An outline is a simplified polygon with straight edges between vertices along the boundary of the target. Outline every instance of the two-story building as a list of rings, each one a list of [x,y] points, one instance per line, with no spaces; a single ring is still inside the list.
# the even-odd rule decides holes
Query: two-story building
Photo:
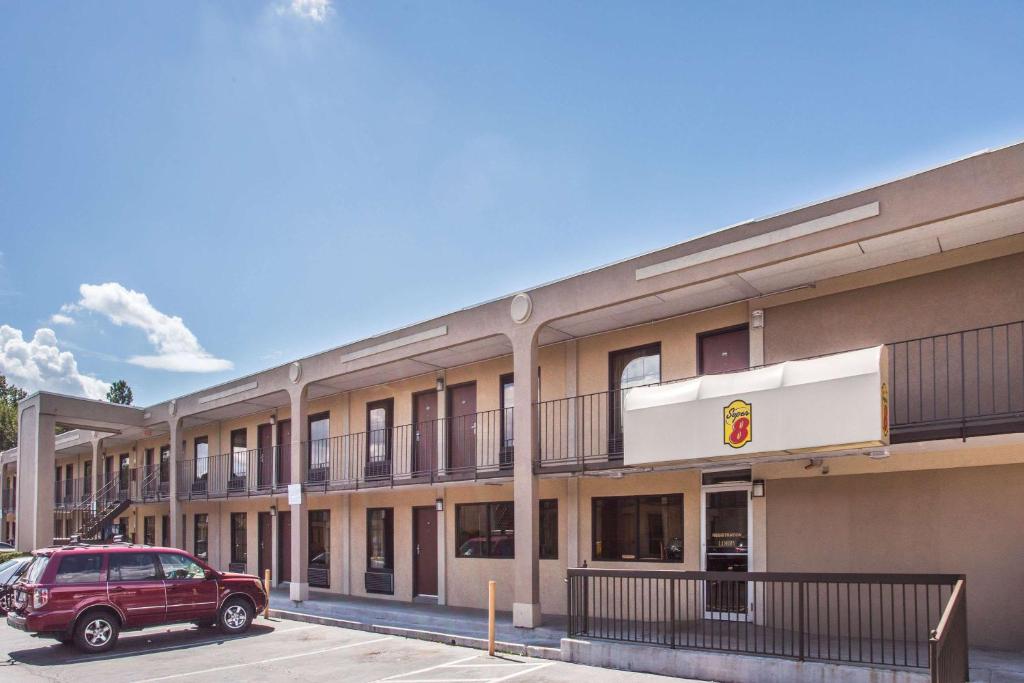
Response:
[[[1024,541],[1024,147],[1015,145],[767,218],[755,220],[147,407],[124,407],[42,392],[21,402],[16,487],[17,547],[29,550],[77,534],[91,539],[120,529],[137,541],[187,548],[217,567],[270,573],[299,602],[313,591],[473,607],[486,605],[487,579],[497,579],[499,609],[512,610],[516,626],[532,627],[548,615],[569,615],[571,631],[586,612],[591,632],[613,623],[659,624],[670,618],[793,629],[853,642],[856,618],[860,642],[927,640],[955,585],[929,576],[966,575],[971,643],[994,648],[1024,648],[1024,603],[1014,590],[1024,576],[1016,552]],[[666,597],[651,570],[710,572],[682,582]],[[605,575],[566,574],[579,567],[625,570]],[[726,581],[720,571],[752,579]],[[74,430],[54,437],[58,424]]]

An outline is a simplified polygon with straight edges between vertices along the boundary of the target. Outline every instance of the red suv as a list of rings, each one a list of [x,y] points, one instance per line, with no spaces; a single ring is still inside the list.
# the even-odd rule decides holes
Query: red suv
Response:
[[[81,650],[90,653],[102,652],[114,647],[120,632],[176,622],[192,622],[202,626],[218,625],[224,633],[239,634],[248,629],[255,615],[266,607],[267,597],[262,584],[256,576],[218,572],[186,552],[171,548],[116,544],[103,546],[77,545],[38,550],[15,593],[15,609],[6,616],[9,626],[40,636],[52,637],[64,643],[74,642]]]

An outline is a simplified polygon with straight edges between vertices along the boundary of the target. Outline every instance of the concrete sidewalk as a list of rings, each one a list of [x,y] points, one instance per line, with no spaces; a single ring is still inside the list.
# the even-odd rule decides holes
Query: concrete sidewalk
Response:
[[[339,626],[473,647],[478,647],[487,640],[487,614],[485,610],[418,603],[411,603],[311,592],[309,599],[297,605],[289,599],[287,588],[274,588],[271,593],[271,613],[282,617],[308,621],[324,618],[329,619]],[[513,626],[510,612],[497,612],[496,637],[502,651],[514,654],[527,654],[557,658],[562,638],[566,636],[566,620],[564,616],[545,615],[543,626],[532,629],[520,629]],[[541,652],[550,648],[557,652]]]

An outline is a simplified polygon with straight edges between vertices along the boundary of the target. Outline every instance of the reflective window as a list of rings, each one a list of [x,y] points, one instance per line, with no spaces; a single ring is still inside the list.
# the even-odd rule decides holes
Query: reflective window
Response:
[[[514,504],[510,502],[466,504],[456,506],[456,557],[475,557],[514,558]]]
[[[378,462],[390,459],[390,449],[393,401],[389,399],[367,404],[368,460],[371,462]]]
[[[197,479],[207,477],[209,465],[208,460],[209,455],[208,444],[208,437],[197,437],[194,443],[195,475]]]
[[[145,581],[160,580],[162,577],[158,571],[155,561],[155,556],[151,553],[110,553],[108,557],[107,582],[136,581]]]
[[[592,553],[593,560],[682,562],[683,558],[683,497],[680,493],[672,495],[593,498],[592,533],[593,544]]]
[[[100,581],[100,572],[102,564],[102,556],[98,554],[75,554],[62,556],[55,580],[56,584],[74,584]]]
[[[308,547],[310,568],[325,569],[329,567],[330,551],[330,512],[326,510],[314,510],[309,512]]]
[[[326,469],[329,465],[329,448],[330,428],[329,413],[324,413],[309,417],[310,461],[309,465],[310,469]]]
[[[155,545],[156,538],[155,529],[155,516],[145,516],[144,521],[143,543],[146,545]]]
[[[169,580],[200,580],[205,579],[205,570],[197,563],[190,558],[177,554],[160,554],[159,559],[163,572],[165,578]]]
[[[539,500],[540,509],[539,510],[540,518],[539,559],[557,559],[558,555],[558,501],[554,499]]]
[[[247,562],[247,513],[241,512],[239,513],[231,513],[231,563],[244,564]]]
[[[238,429],[232,431],[230,435],[232,459],[231,466],[231,473],[232,477],[241,477],[246,475],[247,471],[247,429]]]
[[[208,514],[196,514],[194,517],[194,555],[198,558],[204,561],[208,561]]]
[[[369,570],[384,571],[393,570],[393,508],[373,508],[367,510],[367,566]]]

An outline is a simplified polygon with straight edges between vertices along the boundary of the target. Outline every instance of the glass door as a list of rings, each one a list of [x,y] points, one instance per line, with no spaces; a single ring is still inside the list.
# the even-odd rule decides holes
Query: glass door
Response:
[[[703,549],[703,570],[710,572],[726,572],[747,573],[750,560],[749,530],[751,526],[750,515],[750,484],[733,484],[720,486],[705,487],[703,491],[704,504]],[[748,584],[740,575],[735,579],[722,578],[707,581],[705,588],[705,617],[735,620],[749,619],[750,612]]]

